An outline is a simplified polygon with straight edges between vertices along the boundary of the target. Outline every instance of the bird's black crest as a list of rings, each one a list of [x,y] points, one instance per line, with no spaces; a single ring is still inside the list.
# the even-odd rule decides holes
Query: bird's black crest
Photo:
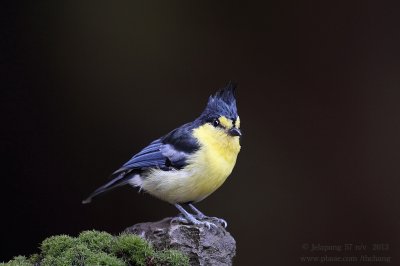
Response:
[[[238,116],[237,111],[235,94],[235,90],[237,85],[235,83],[229,82],[226,87],[218,90],[214,95],[210,96],[206,107],[202,115],[208,118],[210,118],[217,115],[220,116],[222,115],[228,118],[234,119]]]

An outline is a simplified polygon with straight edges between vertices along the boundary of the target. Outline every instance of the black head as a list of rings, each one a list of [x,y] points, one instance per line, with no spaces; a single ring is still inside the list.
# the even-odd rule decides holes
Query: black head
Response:
[[[237,111],[235,94],[236,84],[229,82],[226,87],[218,90],[214,95],[210,96],[206,107],[199,119],[200,119],[201,123],[210,123],[216,128],[222,129],[226,131],[229,135],[236,136],[242,135],[239,129],[240,125],[240,122]]]
[[[236,84],[229,82],[226,87],[218,90],[214,95],[210,96],[206,107],[202,114],[203,118],[212,118],[218,116],[224,116],[230,119],[234,120],[238,117],[237,111],[235,94]]]

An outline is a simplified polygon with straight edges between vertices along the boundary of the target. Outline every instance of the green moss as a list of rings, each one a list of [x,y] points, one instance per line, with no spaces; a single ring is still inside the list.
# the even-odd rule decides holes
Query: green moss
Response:
[[[156,254],[154,258],[156,265],[169,265],[184,266],[188,266],[189,264],[189,258],[180,252],[175,250],[165,250],[157,253]]]
[[[33,264],[24,256],[16,256],[10,261],[6,263],[0,263],[1,266],[30,266]]]
[[[43,256],[54,256],[54,257],[58,256],[68,249],[71,248],[76,245],[76,239],[66,235],[60,235],[56,236],[53,236],[48,238],[43,241],[40,247],[40,248],[42,252]]]
[[[48,256],[43,259],[41,265],[46,266],[58,266],[81,265],[103,265],[118,266],[122,266],[126,265],[123,261],[115,257],[104,252],[95,252],[91,250],[86,246],[82,244],[77,244],[77,245],[67,250],[60,256],[55,257],[53,256]]]
[[[146,265],[149,258],[153,257],[155,252],[149,243],[148,243],[137,235],[129,234],[124,234],[118,236],[115,240],[112,247],[112,252],[119,257],[123,257],[127,263],[132,263],[135,265]]]
[[[101,232],[93,230],[89,231],[87,231],[81,232],[78,238],[78,242],[85,244],[90,250],[97,251],[101,251],[108,252],[114,239],[114,237],[110,234],[106,232]]]
[[[29,262],[32,264],[39,264],[41,260],[41,258],[39,254],[32,254],[29,258]]]
[[[25,256],[18,256],[6,263],[0,263],[0,266],[30,266],[34,265],[49,266],[91,265],[117,266],[132,265],[144,266],[149,265],[160,265],[183,266],[189,265],[189,258],[178,251],[170,250],[156,251],[148,242],[136,235],[124,233],[118,236],[113,236],[105,232],[101,232],[92,230],[83,232],[76,238],[65,235],[53,236],[46,239],[40,244],[41,253],[30,256],[28,260]]]

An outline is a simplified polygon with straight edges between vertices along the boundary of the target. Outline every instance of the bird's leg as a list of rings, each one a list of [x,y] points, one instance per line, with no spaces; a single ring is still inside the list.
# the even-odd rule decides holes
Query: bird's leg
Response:
[[[216,217],[209,217],[205,215],[193,205],[194,204],[188,203],[189,207],[196,213],[196,218],[201,219],[209,218],[215,220],[226,228],[227,226],[227,222],[223,219]]]
[[[190,202],[188,205],[196,214],[195,216],[199,219],[203,219],[207,217],[206,215],[205,215],[192,204]]]
[[[175,207],[183,214],[184,218],[180,216],[174,218],[171,222],[178,221],[186,223],[191,223],[195,225],[205,225],[209,230],[212,226],[216,226],[216,225],[210,222],[206,221],[201,221],[197,220],[194,216],[185,210],[182,206],[178,204],[174,204]]]

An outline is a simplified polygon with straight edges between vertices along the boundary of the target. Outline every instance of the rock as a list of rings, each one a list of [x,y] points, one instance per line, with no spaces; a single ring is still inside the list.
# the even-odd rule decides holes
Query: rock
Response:
[[[171,223],[171,218],[166,218],[160,221],[154,222],[140,223],[126,229],[125,232],[136,234],[150,242],[157,249],[162,249],[171,248],[179,250],[186,254],[190,257],[190,265],[232,265],[232,260],[236,253],[236,243],[233,237],[226,231],[224,227],[218,224],[210,229],[204,226],[199,226],[188,224],[184,224],[176,222]],[[213,220],[207,220],[211,222]]]

